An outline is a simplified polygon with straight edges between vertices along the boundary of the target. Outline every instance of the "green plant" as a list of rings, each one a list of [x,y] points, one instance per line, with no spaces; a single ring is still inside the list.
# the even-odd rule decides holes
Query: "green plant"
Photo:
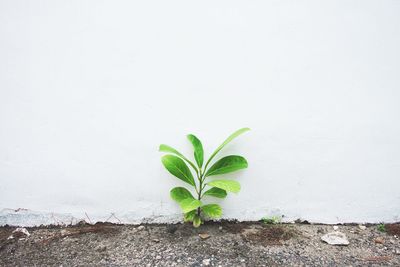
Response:
[[[179,204],[184,214],[184,222],[193,222],[194,227],[199,227],[203,222],[204,217],[213,218],[219,218],[222,214],[222,208],[217,204],[209,204],[203,205],[202,200],[204,196],[209,196],[219,198],[225,198],[228,192],[238,193],[240,190],[240,185],[237,181],[221,179],[206,182],[207,177],[229,173],[249,167],[245,157],[234,155],[226,156],[218,160],[210,167],[209,166],[216,155],[229,143],[235,138],[250,129],[248,128],[242,128],[232,134],[213,152],[206,162],[203,169],[204,157],[204,153],[202,143],[197,137],[192,134],[187,135],[188,140],[192,143],[194,150],[194,154],[195,164],[175,149],[165,144],[160,144],[159,151],[169,153],[162,157],[162,163],[168,172],[191,186],[196,191],[196,199],[189,190],[183,187],[175,187],[170,192],[170,197]],[[188,165],[193,169],[197,180],[196,182]]]
[[[377,225],[377,230],[381,232],[386,232],[385,224],[382,223]]]
[[[282,219],[282,217],[280,216],[274,216],[270,217],[264,217],[260,220],[262,220],[264,224],[277,224],[281,223]]]

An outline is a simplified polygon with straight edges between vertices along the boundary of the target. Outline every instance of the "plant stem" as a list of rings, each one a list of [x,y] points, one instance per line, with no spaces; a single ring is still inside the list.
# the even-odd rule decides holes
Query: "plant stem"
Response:
[[[201,170],[200,168],[200,173],[198,175],[199,185],[199,189],[197,193],[198,193],[198,200],[200,201],[202,196],[203,184],[203,177],[202,177],[203,175]],[[200,216],[201,210],[200,206],[198,209],[197,207],[197,215]]]

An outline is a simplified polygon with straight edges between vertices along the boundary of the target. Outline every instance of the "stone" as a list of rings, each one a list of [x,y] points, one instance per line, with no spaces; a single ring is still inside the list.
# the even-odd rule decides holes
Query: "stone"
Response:
[[[209,266],[210,264],[210,259],[203,259],[202,264],[205,266]]]
[[[96,251],[103,252],[107,250],[107,248],[108,247],[104,246],[101,245],[97,247],[96,250]]]
[[[331,245],[349,245],[349,242],[346,235],[343,233],[338,231],[334,231],[324,235],[321,238],[321,240]]]
[[[153,239],[152,241],[156,243],[159,243],[161,241],[158,239]]]
[[[364,225],[359,225],[359,227],[358,225],[359,229],[364,230],[366,230],[367,227]]]
[[[395,252],[395,254],[400,255],[400,249],[396,249]]]
[[[385,242],[384,238],[382,237],[378,237],[374,239],[374,242],[378,244],[384,244]]]
[[[145,226],[141,225],[137,228],[139,231],[146,229],[145,228]]]
[[[22,239],[26,238],[30,236],[30,234],[26,228],[16,228],[8,238],[9,239]]]
[[[204,240],[209,238],[211,236],[209,234],[205,233],[200,233],[198,234],[200,238]]]
[[[337,225],[334,225],[333,228],[336,232],[339,228]]]

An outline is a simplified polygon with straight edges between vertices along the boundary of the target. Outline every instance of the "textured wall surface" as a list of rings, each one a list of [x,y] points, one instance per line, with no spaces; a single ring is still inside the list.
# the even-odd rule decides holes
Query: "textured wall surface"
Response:
[[[242,191],[223,200],[224,218],[254,221],[271,214],[284,215],[287,221],[302,218],[316,223],[400,221],[400,1],[165,1],[0,1],[0,211],[0,224],[33,224],[66,221],[88,217],[92,220],[120,220],[124,222],[157,221],[172,222],[180,219],[178,206],[169,199],[169,188],[183,184],[168,174],[161,165],[158,144],[166,143],[188,154],[193,153],[184,135],[191,133],[199,135],[208,154],[236,128],[249,127],[253,130],[235,140],[221,155],[242,154],[249,160],[249,168],[232,176],[242,183]]]

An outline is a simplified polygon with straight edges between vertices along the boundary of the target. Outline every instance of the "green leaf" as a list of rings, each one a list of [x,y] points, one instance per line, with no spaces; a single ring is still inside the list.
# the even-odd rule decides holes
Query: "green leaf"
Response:
[[[182,187],[174,187],[170,192],[170,194],[171,198],[179,203],[181,201],[185,199],[190,198],[194,199],[194,198],[190,192],[186,188]]]
[[[164,166],[171,174],[185,182],[189,183],[190,185],[195,186],[195,182],[191,172],[183,160],[176,156],[170,155],[166,155],[162,157],[162,162]]]
[[[223,158],[219,160],[213,165],[210,168],[206,173],[205,176],[210,176],[223,174],[233,172],[238,170],[243,169],[248,167],[248,164],[245,158],[240,156],[235,155],[231,155]]]
[[[223,147],[229,143],[238,136],[244,133],[245,132],[251,130],[248,128],[242,128],[236,131],[227,138],[213,153],[208,160],[206,164],[205,168],[205,170],[211,161],[215,156]]]
[[[195,136],[191,134],[190,133],[187,137],[192,144],[194,148],[194,157],[199,168],[201,168],[203,164],[204,156],[204,152],[202,144],[200,140]]]
[[[227,192],[225,190],[215,187],[214,187],[210,189],[205,192],[204,191],[204,195],[212,196],[214,197],[221,198],[225,198],[227,196]]]
[[[220,218],[222,215],[222,208],[217,204],[209,204],[201,207],[203,213],[207,216],[211,218]]]
[[[197,228],[202,224],[201,217],[196,214],[195,213],[193,220],[193,225],[196,229]]]
[[[193,169],[197,172],[198,172],[197,168],[196,167],[193,162],[192,162],[188,159],[185,156],[175,149],[167,145],[163,144],[162,143],[159,147],[159,151],[162,152],[170,153],[174,154],[178,156],[184,160],[190,165],[191,165]]]
[[[184,214],[184,221],[187,222],[192,222],[196,214],[196,210],[193,210],[189,212]]]
[[[208,183],[207,184],[207,185],[219,188],[225,190],[229,192],[238,193],[240,190],[240,186],[239,182],[231,180],[215,180]]]
[[[202,205],[202,202],[198,200],[192,198],[188,198],[179,202],[180,206],[184,213],[187,213],[191,211],[196,209]]]

